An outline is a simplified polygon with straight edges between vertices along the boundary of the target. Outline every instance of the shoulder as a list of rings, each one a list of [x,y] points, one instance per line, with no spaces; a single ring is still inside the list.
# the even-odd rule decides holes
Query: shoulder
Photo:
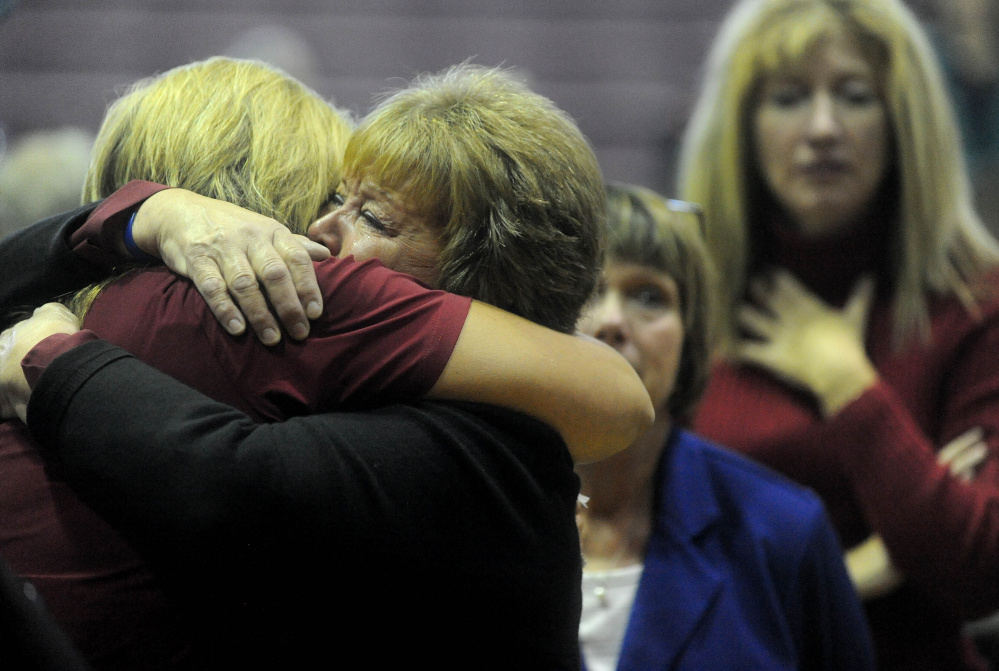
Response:
[[[750,533],[802,541],[812,535],[816,528],[828,524],[823,504],[815,493],[757,462],[688,432],[678,432],[674,447],[675,458],[688,463],[682,465],[688,478],[698,471],[696,464],[700,464],[703,477],[710,487],[710,494],[724,523]]]
[[[469,402],[424,400],[387,405],[373,410],[329,413],[293,418],[284,424],[326,437],[309,445],[321,451],[327,449],[320,444],[329,441],[337,444],[341,450],[352,449],[386,463],[404,463],[429,462],[430,468],[442,469],[474,467],[483,472],[517,463],[533,467],[546,464],[564,471],[572,471],[572,460],[564,443],[554,429],[526,415],[499,407]],[[391,454],[385,449],[391,445]]]
[[[163,325],[169,323],[199,325],[206,321],[205,317],[210,314],[206,305],[191,281],[177,275],[163,265],[129,271],[103,288],[93,303],[84,321],[84,326],[96,331],[99,336],[114,341],[113,337],[103,332],[129,334],[135,339],[140,334],[153,334]]]
[[[557,431],[542,422],[522,413],[482,403],[450,401],[425,401],[386,407],[384,411],[393,414],[398,427],[403,430],[408,426],[418,426],[428,430],[417,432],[424,440],[460,443],[475,452],[495,455],[497,447],[501,446],[503,451],[512,453],[519,460],[534,464],[549,463],[571,468],[572,460],[565,445]]]

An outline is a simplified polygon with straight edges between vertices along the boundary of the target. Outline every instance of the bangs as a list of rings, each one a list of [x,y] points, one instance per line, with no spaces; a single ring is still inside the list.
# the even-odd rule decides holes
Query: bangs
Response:
[[[755,41],[754,68],[762,77],[793,67],[802,62],[817,45],[826,39],[847,30],[843,17],[829,7],[817,6],[808,11],[789,11],[760,27],[759,39]]]
[[[876,72],[883,72],[888,61],[887,48],[880,36],[864,27],[856,17],[843,14],[830,5],[817,3],[789,7],[783,12],[760,25],[756,38],[747,40],[746,49],[745,64],[761,78],[784,70],[793,69],[799,65],[824,41],[831,38],[845,36],[856,40],[861,52]]]
[[[683,292],[683,287],[689,275],[690,248],[697,245],[700,240],[700,227],[696,215],[678,211],[670,208],[665,200],[651,193],[647,193],[638,187],[623,190],[608,184],[607,217],[607,255],[610,260],[647,266],[671,275]]]
[[[405,194],[407,198],[416,208],[436,216],[442,215],[448,198],[450,175],[443,169],[450,164],[433,134],[425,132],[426,121],[416,117],[386,118],[390,115],[381,115],[376,119],[368,119],[354,132],[346,148],[343,171],[344,175],[353,179],[370,179],[381,187]]]

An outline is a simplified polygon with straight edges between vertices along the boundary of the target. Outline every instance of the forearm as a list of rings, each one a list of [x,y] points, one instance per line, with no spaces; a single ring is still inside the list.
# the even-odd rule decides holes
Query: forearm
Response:
[[[839,450],[844,470],[872,528],[882,537],[895,564],[912,580],[957,599],[967,610],[969,616],[993,610],[999,605],[999,586],[994,579],[999,572],[999,474],[995,457],[987,460],[973,482],[966,482],[950,473],[947,467],[937,463],[936,447],[918,427],[892,390],[882,383],[845,408],[829,425],[828,449]],[[985,427],[988,434],[994,431],[981,415],[967,421]]]
[[[68,241],[70,235],[85,222],[95,205],[85,207],[47,219],[0,240],[0,304],[4,313],[28,306],[35,306],[82,287],[103,276],[103,271],[75,255]]]
[[[563,437],[577,463],[583,463],[607,457],[631,444],[654,421],[654,410],[644,386],[630,365],[609,347],[592,340],[558,333],[485,304],[476,302],[472,306],[451,358],[431,393],[433,397],[484,402],[524,412],[554,427]]]
[[[50,301],[109,276],[115,268],[131,260],[124,248],[122,234],[130,213],[152,194],[167,187],[143,182],[131,182],[104,201],[87,205],[75,210],[42,221],[0,241],[0,304],[5,312]]]
[[[39,444],[58,462],[61,474],[79,493],[82,498],[138,544],[177,558],[194,560],[203,551],[221,549],[233,534],[243,533],[267,490],[266,482],[257,483],[260,489],[244,486],[254,460],[240,461],[247,436],[253,433],[254,425],[245,415],[211,400],[152,369],[106,342],[95,340],[69,350],[46,367],[32,393],[27,422]],[[125,396],[129,398],[128,410],[116,415],[113,421],[99,420]]]

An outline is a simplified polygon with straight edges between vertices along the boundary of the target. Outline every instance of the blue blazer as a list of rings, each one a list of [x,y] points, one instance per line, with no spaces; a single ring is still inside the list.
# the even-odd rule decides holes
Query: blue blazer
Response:
[[[675,430],[666,445],[659,469],[658,509],[648,547],[643,571],[621,650],[618,671],[669,669],[697,671],[751,669],[824,669],[840,671],[875,668],[872,646],[863,610],[844,568],[841,547],[817,496],[770,470],[686,432]]]

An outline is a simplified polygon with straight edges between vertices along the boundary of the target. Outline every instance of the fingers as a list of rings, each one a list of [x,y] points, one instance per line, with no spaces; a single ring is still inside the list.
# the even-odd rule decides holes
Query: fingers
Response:
[[[948,442],[937,454],[938,462],[945,465],[949,464],[953,458],[969,447],[982,441],[983,435],[983,430],[979,427],[973,427]]]
[[[187,273],[206,302],[210,310],[227,331],[233,335],[241,335],[245,330],[245,323],[243,314],[233,301],[229,293],[228,282],[214,257],[208,254],[202,254],[192,258],[187,267]],[[236,270],[234,277],[238,278],[246,274]]]
[[[221,201],[217,201],[172,188],[168,195],[147,201],[141,234],[156,239],[156,247],[169,268],[192,279],[213,313],[230,334],[242,334],[248,325],[262,342],[271,346],[281,340],[281,323],[292,338],[301,339],[309,335],[309,319],[321,316],[323,303],[312,262],[330,257],[328,250],[302,236],[296,236],[277,221]]]
[[[42,340],[56,333],[76,333],[79,329],[78,319],[64,305],[52,303],[36,309],[31,317],[18,323],[0,335],[0,414],[7,419],[15,417],[25,421],[27,402],[30,397],[30,390],[21,365],[24,356]]]
[[[283,233],[275,238],[275,248],[279,253],[291,276],[298,307],[303,308],[308,319],[316,319],[321,316],[323,307],[323,296],[316,279],[314,261],[321,261],[331,256],[329,250],[323,246],[309,240],[305,236]],[[269,295],[280,315],[283,309],[270,287],[264,283]],[[306,331],[299,336],[289,329],[293,337],[305,337],[308,333],[308,322],[305,321]],[[282,318],[282,322],[288,327],[288,322]]]
[[[243,331],[243,317],[260,340],[267,345],[277,344],[281,337],[280,322],[291,337],[299,340],[308,337],[311,319],[321,316],[323,300],[317,282],[311,254],[301,243],[301,236],[295,236],[282,227],[274,232],[273,238],[250,242],[244,253],[226,253],[215,255],[218,264],[204,262],[202,275],[210,280],[206,290],[212,290],[211,294],[203,293],[213,312],[230,332],[238,333]]]
[[[760,338],[768,339],[772,337],[777,327],[774,318],[761,310],[751,305],[743,304],[736,310],[736,321],[738,325],[749,333]]]
[[[866,327],[875,292],[875,282],[873,277],[865,274],[856,284],[844,308],[844,313],[851,322],[859,326],[862,332],[866,331]]]
[[[983,438],[983,432],[979,427],[975,427],[950,441],[938,454],[938,462],[948,467],[952,475],[967,482],[973,478],[978,468],[988,455],[988,447]]]
[[[949,465],[950,471],[955,477],[965,481],[969,481],[973,479],[979,467],[986,457],[988,453],[987,447],[983,444],[978,444],[955,458]]]
[[[743,340],[736,344],[733,354],[736,360],[746,363],[754,364],[772,372],[782,378],[781,372],[773,364],[774,357],[772,353],[773,347],[771,343],[747,340]]]
[[[317,262],[325,260],[332,256],[330,249],[320,243],[312,241],[307,237],[303,235],[292,234],[292,238],[308,253],[312,261]]]

